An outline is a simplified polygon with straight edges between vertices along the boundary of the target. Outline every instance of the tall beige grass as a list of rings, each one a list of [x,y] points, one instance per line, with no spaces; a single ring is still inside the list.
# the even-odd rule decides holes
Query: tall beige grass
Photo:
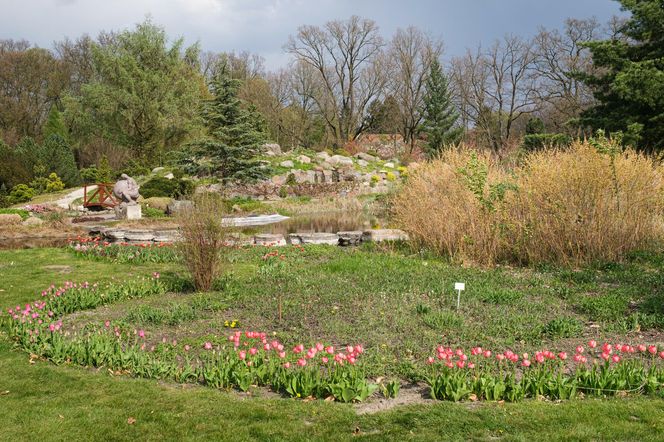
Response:
[[[489,265],[499,262],[516,262],[526,264],[545,262],[573,265],[601,260],[618,261],[631,251],[648,247],[662,240],[662,217],[664,213],[664,176],[662,168],[654,159],[630,150],[610,155],[587,143],[577,143],[567,149],[543,151],[529,155],[521,165],[507,172],[488,156],[475,153],[468,149],[450,151],[414,172],[394,200],[395,221],[407,231],[416,244],[460,261]],[[465,171],[471,162],[480,163],[486,168],[486,181],[478,192],[476,179],[474,190]]]

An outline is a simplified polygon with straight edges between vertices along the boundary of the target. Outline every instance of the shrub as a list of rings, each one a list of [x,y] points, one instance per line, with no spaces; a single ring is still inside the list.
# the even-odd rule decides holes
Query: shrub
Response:
[[[648,246],[661,238],[661,218],[664,207],[664,175],[661,167],[648,157],[630,150],[605,153],[599,150],[612,148],[611,142],[604,140],[598,145],[576,143],[571,149],[538,152],[530,155],[520,171],[518,180],[519,192],[513,194],[511,204],[515,239],[519,245],[518,259],[526,263],[553,262],[577,264],[599,261],[618,261],[632,251]]]
[[[194,192],[195,185],[192,181],[184,179],[169,179],[162,177],[155,177],[143,184],[140,189],[140,193],[144,198],[163,197],[167,197],[176,198],[190,195]]]
[[[225,210],[223,201],[215,194],[205,193],[196,197],[192,210],[180,211],[178,214],[182,239],[178,244],[185,265],[191,274],[196,288],[201,291],[208,291],[220,273],[221,255],[229,229],[222,224],[222,216]]]
[[[601,261],[618,261],[633,251],[660,241],[662,232],[661,217],[664,211],[664,175],[661,167],[653,159],[630,150],[622,151],[614,142],[601,138],[585,143],[576,143],[566,149],[554,149],[530,153],[523,164],[508,174],[488,156],[462,149],[445,152],[440,159],[429,163],[415,170],[393,202],[396,221],[408,232],[416,245],[423,246],[441,255],[484,264],[507,261],[529,264],[548,262],[570,265]]]
[[[499,190],[505,188],[506,175],[502,173],[488,155],[474,153],[466,149],[444,151],[440,158],[422,166],[412,173],[402,190],[396,196],[393,202],[393,210],[396,222],[408,232],[415,245],[426,247],[439,254],[458,259],[490,264],[501,258],[505,248],[501,235],[500,220],[503,216],[503,211],[495,201],[503,198],[504,192]]]
[[[99,172],[95,164],[89,167],[80,169],[79,173],[84,183],[90,184],[99,182],[98,177]]]
[[[10,193],[9,197],[10,203],[15,204],[29,201],[34,197],[36,193],[34,189],[25,184],[20,184],[13,187]]]
[[[50,193],[57,192],[63,190],[65,186],[64,182],[60,179],[56,173],[51,173],[47,179],[46,187],[45,192]]]
[[[535,134],[524,135],[523,148],[529,151],[539,150],[544,148],[559,147],[564,147],[569,146],[572,142],[572,138],[568,135],[561,133],[539,133]]]

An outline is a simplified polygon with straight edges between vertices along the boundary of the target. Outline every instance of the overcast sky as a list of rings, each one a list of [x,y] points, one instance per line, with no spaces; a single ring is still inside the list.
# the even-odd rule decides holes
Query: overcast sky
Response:
[[[560,28],[567,17],[582,18],[595,17],[603,23],[620,12],[618,2],[611,0],[308,0],[0,0],[0,38],[25,39],[43,47],[51,47],[53,41],[68,37],[75,38],[85,33],[95,36],[100,30],[118,30],[130,28],[150,15],[155,23],[164,27],[171,38],[182,36],[189,43],[200,42],[203,49],[216,51],[247,50],[264,56],[269,70],[286,63],[287,57],[281,48],[290,35],[296,33],[298,26],[305,24],[321,24],[332,19],[344,19],[354,14],[373,19],[377,22],[383,34],[388,38],[397,28],[414,25],[444,40],[446,57],[462,54],[467,47],[474,47],[481,42],[487,44],[508,33],[524,36],[532,36],[540,25],[549,28]]]

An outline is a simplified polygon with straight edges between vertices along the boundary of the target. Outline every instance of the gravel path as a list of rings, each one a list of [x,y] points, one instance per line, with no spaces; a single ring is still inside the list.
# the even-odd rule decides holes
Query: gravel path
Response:
[[[71,203],[75,200],[79,198],[83,198],[84,194],[84,188],[80,188],[71,192],[62,198],[55,201],[54,203],[59,207],[66,209],[68,209]],[[97,187],[93,185],[94,186],[88,186],[88,191],[94,191]]]

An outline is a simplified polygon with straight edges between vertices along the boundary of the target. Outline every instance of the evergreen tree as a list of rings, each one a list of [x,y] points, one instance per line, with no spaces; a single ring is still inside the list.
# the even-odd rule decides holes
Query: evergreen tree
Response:
[[[53,172],[59,176],[66,186],[73,186],[80,183],[80,178],[73,151],[71,147],[63,137],[57,134],[53,134],[44,140],[43,144],[39,148],[39,152],[38,159],[35,165],[39,164],[45,167],[47,175]]]
[[[62,115],[59,111],[56,106],[52,106],[50,110],[48,115],[47,120],[42,130],[43,138],[46,139],[52,135],[56,135],[60,136],[63,140],[68,140],[68,132]]]
[[[226,180],[250,181],[264,177],[265,173],[257,157],[261,151],[261,146],[266,142],[264,122],[253,106],[243,108],[242,103],[237,95],[240,84],[239,80],[232,78],[227,64],[223,62],[210,85],[213,98],[204,103],[203,116],[209,135],[207,139],[194,143],[199,157],[206,157],[212,162],[213,170]]]
[[[450,94],[448,88],[448,82],[438,61],[434,60],[431,65],[429,76],[426,85],[426,93],[424,98],[422,131],[427,134],[427,143],[425,151],[428,158],[434,158],[446,145],[455,144],[459,142],[463,131],[463,127],[454,127],[460,115],[451,100]]]
[[[596,73],[578,74],[581,79],[591,86],[598,104],[582,114],[581,122],[595,129],[601,129],[610,132],[623,131],[626,135],[623,139],[645,149],[664,149],[664,61],[664,0],[619,0],[624,11],[628,11],[633,14],[620,29],[618,35],[612,39],[588,43]]]

